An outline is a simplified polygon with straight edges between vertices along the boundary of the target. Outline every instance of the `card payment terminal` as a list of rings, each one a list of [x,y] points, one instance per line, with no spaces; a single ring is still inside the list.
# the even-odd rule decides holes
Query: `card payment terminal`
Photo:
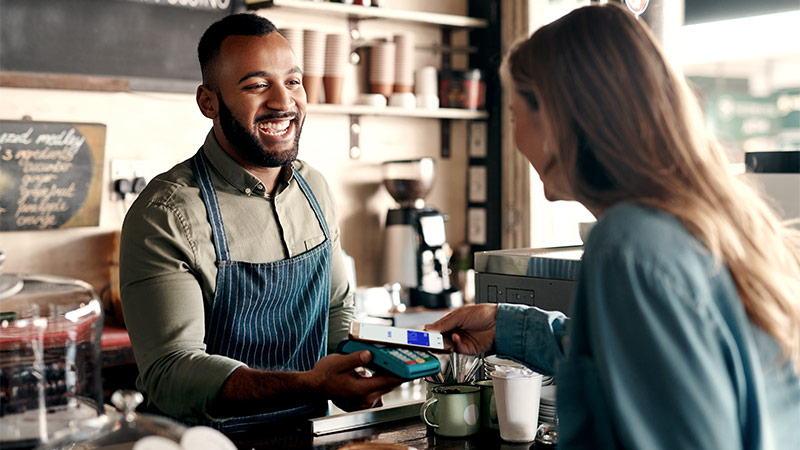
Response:
[[[395,347],[376,343],[370,343],[350,340],[346,340],[339,343],[338,352],[349,354],[364,350],[370,351],[372,355],[371,368],[378,368],[386,370],[401,378],[408,379],[413,379],[438,373],[441,369],[438,359],[426,351]]]

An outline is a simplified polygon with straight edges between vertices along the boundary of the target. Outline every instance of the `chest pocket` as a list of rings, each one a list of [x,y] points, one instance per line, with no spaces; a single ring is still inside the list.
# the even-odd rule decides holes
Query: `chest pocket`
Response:
[[[559,445],[564,448],[589,449],[614,449],[619,448],[611,419],[612,411],[600,384],[595,365],[589,357],[581,356],[572,356],[558,364],[556,374],[557,386],[557,394],[556,398],[559,423]]]
[[[308,251],[314,249],[325,241],[325,236],[326,235],[322,234],[321,235],[310,238],[305,240],[304,242],[305,246],[305,250]]]

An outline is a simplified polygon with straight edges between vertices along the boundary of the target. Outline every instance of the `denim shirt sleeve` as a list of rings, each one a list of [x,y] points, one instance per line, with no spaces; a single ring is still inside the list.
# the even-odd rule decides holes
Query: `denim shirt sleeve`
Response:
[[[497,314],[495,344],[498,355],[516,360],[538,372],[549,376],[554,374],[556,363],[564,357],[567,340],[570,319],[560,312],[542,310],[536,307],[510,304],[499,304]]]

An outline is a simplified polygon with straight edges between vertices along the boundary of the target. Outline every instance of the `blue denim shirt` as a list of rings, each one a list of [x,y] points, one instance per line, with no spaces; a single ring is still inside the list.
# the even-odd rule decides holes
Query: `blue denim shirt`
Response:
[[[573,300],[571,319],[559,313],[518,305],[500,304],[497,315],[496,348],[499,355],[516,359],[543,374],[556,374],[560,448],[699,449],[800,449],[800,380],[789,362],[782,361],[776,341],[749,322],[728,269],[716,265],[705,247],[688,232],[675,217],[651,208],[622,203],[608,211],[595,225],[586,245]]]

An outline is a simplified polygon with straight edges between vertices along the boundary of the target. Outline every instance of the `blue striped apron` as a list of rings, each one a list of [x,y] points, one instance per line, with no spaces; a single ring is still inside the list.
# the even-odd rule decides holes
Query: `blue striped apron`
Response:
[[[332,248],[328,226],[319,204],[311,189],[299,172],[294,171],[294,177],[316,215],[325,237],[324,242],[310,251],[285,260],[267,263],[252,263],[231,260],[219,203],[209,172],[208,162],[201,148],[192,160],[192,169],[199,185],[211,225],[218,270],[215,294],[210,314],[206,314],[206,329],[205,342],[208,354],[218,354],[243,362],[253,369],[304,371],[312,369],[320,358],[326,356],[331,280],[331,258]],[[327,407],[326,399],[315,403],[280,411],[205,423],[228,432],[239,431],[253,425],[279,419],[303,416],[324,415]]]

